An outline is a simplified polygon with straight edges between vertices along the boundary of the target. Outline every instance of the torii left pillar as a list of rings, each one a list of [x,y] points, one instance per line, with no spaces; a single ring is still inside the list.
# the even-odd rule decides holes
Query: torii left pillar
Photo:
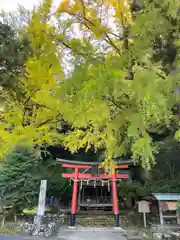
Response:
[[[117,170],[113,169],[112,178],[112,186],[113,202],[113,207],[115,222],[115,227],[119,227],[119,210],[118,203],[117,190],[116,175],[116,171]]]
[[[71,214],[70,223],[70,227],[75,227],[76,219],[77,202],[78,184],[78,168],[75,168],[74,177],[73,190],[72,199]]]

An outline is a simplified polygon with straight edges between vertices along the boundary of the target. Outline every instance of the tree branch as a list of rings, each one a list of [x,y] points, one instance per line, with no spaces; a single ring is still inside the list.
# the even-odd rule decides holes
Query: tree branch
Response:
[[[40,123],[35,127],[39,128],[46,124],[51,123],[49,122],[53,122],[54,119],[56,122],[60,120],[58,119],[56,119],[62,115],[60,113],[58,114],[54,117],[48,119],[43,122]]]
[[[119,48],[114,44],[112,40],[109,36],[110,35],[106,34],[104,35],[108,38],[104,40],[111,45],[118,53],[121,57],[121,53]]]
[[[84,23],[84,26],[88,28],[88,30],[92,31],[92,30],[88,24],[89,24],[93,27],[98,27],[90,21],[90,20],[85,17],[81,16],[76,15],[78,14],[69,13],[70,15],[78,19],[78,21],[80,21],[83,25]],[[103,35],[105,36],[104,40],[109,44],[117,51],[120,56],[121,54],[120,49],[114,44],[112,40],[107,33]]]
[[[36,92],[40,90],[41,89],[35,89],[35,90],[31,92],[30,96],[25,100],[24,105],[22,117],[22,126],[25,126],[25,117],[27,108],[27,104],[28,104],[32,97]]]
[[[145,69],[145,70],[149,70],[150,69],[143,64],[144,63],[137,62],[138,66],[139,66]],[[164,76],[157,72],[155,72],[157,76],[158,76],[162,79],[166,79]]]
[[[116,102],[113,96],[105,96],[104,95],[103,100],[107,100],[112,103],[115,107],[121,110],[124,110],[124,106],[128,106],[127,105],[126,103],[121,101],[122,102]]]

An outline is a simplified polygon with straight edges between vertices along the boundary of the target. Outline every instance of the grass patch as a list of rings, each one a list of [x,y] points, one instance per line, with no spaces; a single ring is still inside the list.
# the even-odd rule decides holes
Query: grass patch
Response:
[[[5,235],[7,235],[20,236],[22,232],[20,227],[18,223],[10,222],[6,222],[4,226],[2,228],[0,225],[0,234]]]

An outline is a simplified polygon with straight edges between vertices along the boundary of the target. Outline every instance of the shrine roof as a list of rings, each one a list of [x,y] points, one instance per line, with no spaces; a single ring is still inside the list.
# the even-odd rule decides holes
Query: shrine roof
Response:
[[[176,201],[180,200],[180,194],[178,193],[153,193],[153,194],[157,200],[164,201]]]

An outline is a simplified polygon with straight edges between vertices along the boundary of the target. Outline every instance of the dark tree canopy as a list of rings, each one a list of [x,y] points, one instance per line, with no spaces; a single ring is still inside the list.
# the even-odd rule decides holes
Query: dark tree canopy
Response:
[[[29,51],[28,42],[27,40],[23,39],[6,24],[1,23],[0,21],[0,43],[1,41],[0,48],[0,85],[4,88],[8,89],[9,90],[17,91],[17,87],[18,89],[20,84],[18,81],[18,77],[22,76],[24,72],[24,63],[28,56]]]

